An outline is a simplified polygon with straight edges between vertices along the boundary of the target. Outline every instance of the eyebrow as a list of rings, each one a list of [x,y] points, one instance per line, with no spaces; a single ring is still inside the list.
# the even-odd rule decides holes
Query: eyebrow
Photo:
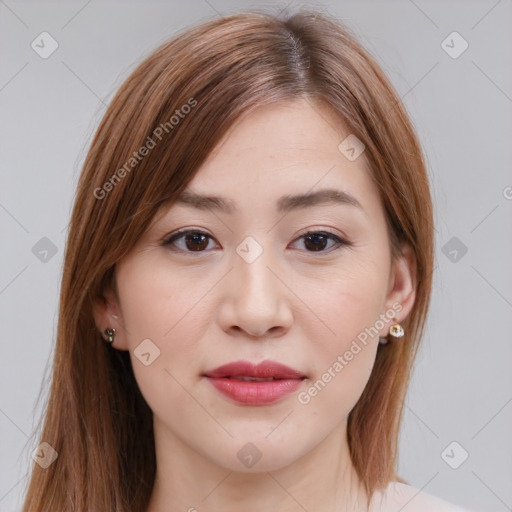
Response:
[[[324,189],[304,194],[290,195],[282,196],[277,202],[277,211],[280,213],[287,213],[294,210],[298,210],[317,206],[340,205],[349,205],[360,209],[366,213],[362,205],[355,197],[348,193],[340,190],[332,189]],[[229,214],[236,212],[236,208],[234,202],[224,197],[204,195],[188,191],[184,191],[176,199],[176,204],[181,204],[201,210],[206,210],[210,209]]]

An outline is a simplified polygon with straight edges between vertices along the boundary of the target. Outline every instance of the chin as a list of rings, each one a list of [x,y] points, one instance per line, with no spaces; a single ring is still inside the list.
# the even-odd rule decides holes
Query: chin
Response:
[[[226,449],[222,455],[211,457],[217,464],[231,471],[243,473],[255,473],[271,471],[277,471],[286,467],[294,462],[309,450],[305,445],[301,450],[295,441],[286,442],[277,437],[273,440],[265,439],[264,437],[252,436],[246,431],[241,442],[235,439],[230,443],[231,447]]]

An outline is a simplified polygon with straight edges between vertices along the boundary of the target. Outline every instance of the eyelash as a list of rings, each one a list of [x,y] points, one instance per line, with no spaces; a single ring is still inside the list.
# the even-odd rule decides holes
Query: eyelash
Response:
[[[171,251],[180,252],[193,256],[196,254],[201,254],[208,251],[205,250],[201,251],[191,251],[174,248],[176,247],[171,247],[175,242],[189,234],[194,234],[203,235],[213,240],[213,238],[206,232],[199,230],[181,230],[183,231],[178,231],[172,234],[163,241],[161,245],[168,247]],[[346,246],[352,246],[353,244],[346,240],[341,238],[333,233],[326,231],[308,231],[297,238],[296,240],[312,235],[320,235],[334,240],[338,246],[333,250],[305,251],[313,254],[317,253],[322,254],[330,253]]]

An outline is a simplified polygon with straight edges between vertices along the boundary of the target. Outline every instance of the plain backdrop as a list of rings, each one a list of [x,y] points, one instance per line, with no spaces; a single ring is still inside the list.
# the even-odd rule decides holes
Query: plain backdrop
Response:
[[[512,511],[512,333],[512,65],[512,4],[511,0],[449,1],[409,0],[394,1],[282,2],[251,3],[239,0],[190,0],[186,2],[126,1],[36,2],[0,0],[0,121],[1,160],[0,215],[1,237],[0,293],[1,330],[0,373],[0,512],[19,510],[33,449],[28,440],[42,411],[35,404],[52,361],[58,315],[58,305],[65,239],[77,178],[93,134],[111,97],[132,69],[159,44],[186,26],[254,7],[271,7],[274,11],[301,6],[324,9],[350,27],[388,75],[404,101],[422,143],[427,160],[435,209],[436,248],[433,292],[430,315],[407,398],[400,443],[399,473],[412,485],[444,499],[475,510]],[[59,47],[45,59],[30,46],[47,31]]]

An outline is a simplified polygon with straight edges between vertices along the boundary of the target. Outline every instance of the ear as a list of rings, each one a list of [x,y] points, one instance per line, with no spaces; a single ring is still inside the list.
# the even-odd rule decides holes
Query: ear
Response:
[[[96,326],[100,332],[102,337],[106,343],[107,337],[105,333],[106,328],[115,329],[114,340],[112,344],[113,348],[121,350],[128,350],[125,333],[123,317],[118,298],[112,289],[109,287],[104,291],[102,296],[94,299],[93,304],[93,314]]]
[[[415,255],[412,247],[408,244],[402,245],[402,253],[398,258],[393,261],[390,272],[388,290],[386,298],[386,310],[395,310],[396,323],[400,323],[406,319],[414,305],[416,294],[417,272]],[[390,326],[388,323],[381,332],[381,336],[384,337],[388,335]]]

